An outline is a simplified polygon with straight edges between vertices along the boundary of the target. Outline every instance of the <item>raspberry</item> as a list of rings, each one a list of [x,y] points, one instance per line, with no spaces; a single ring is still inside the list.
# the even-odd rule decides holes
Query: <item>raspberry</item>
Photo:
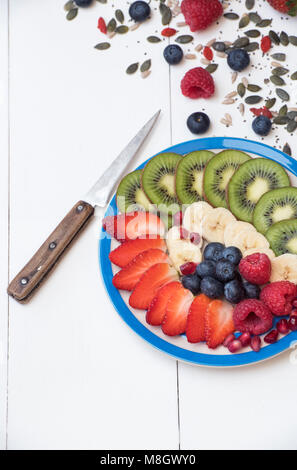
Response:
[[[181,10],[185,18],[186,23],[189,25],[192,32],[205,29],[216,20],[223,14],[223,9],[221,4],[219,0],[183,0],[181,4]]]
[[[245,279],[250,283],[260,285],[269,282],[270,277],[271,273],[271,264],[270,260],[266,254],[255,253],[244,258],[240,261],[239,268],[240,273],[243,277]]]
[[[278,281],[270,284],[263,288],[260,295],[260,299],[266,304],[273,314],[280,316],[287,315],[291,314],[293,300],[297,297],[297,289],[296,285],[288,281]]]
[[[236,306],[233,313],[233,318],[236,329],[243,333],[246,332],[256,335],[262,334],[271,328],[273,323],[273,316],[270,311],[268,307],[262,302],[256,299],[248,299],[242,301],[238,304]]]
[[[190,70],[186,73],[181,82],[181,90],[183,95],[189,97],[193,99],[198,98],[209,98],[214,94],[215,88],[214,82],[212,77],[210,73],[201,67],[197,67]]]
[[[269,36],[264,36],[261,41],[261,49],[263,53],[265,53],[269,51],[271,47],[271,40]]]

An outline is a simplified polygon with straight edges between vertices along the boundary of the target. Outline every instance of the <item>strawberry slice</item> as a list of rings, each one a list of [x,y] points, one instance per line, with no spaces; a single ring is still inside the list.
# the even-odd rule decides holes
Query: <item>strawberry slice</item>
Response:
[[[193,301],[190,308],[188,317],[187,319],[186,334],[188,342],[193,343],[197,343],[205,340],[205,318],[208,307],[211,301],[206,295],[200,293]]]
[[[164,240],[159,237],[155,239],[138,239],[127,241],[120,245],[109,254],[109,258],[111,262],[120,267],[125,267],[129,263],[140,253],[149,249],[159,249],[166,252],[166,244]]]
[[[130,296],[129,301],[130,306],[138,309],[142,309],[147,310],[150,304],[155,296],[158,289],[163,285],[169,282],[178,280],[178,276],[177,271],[173,268],[167,263],[158,263],[153,266],[146,271],[141,277],[139,281],[136,285],[134,290]]]
[[[156,295],[153,299],[146,314],[146,320],[149,324],[157,326],[157,325],[161,325],[164,319],[165,315],[166,308],[168,301],[171,296],[175,291],[175,290],[179,288],[181,284],[177,281],[173,281],[163,286],[157,291]]]
[[[166,335],[173,336],[179,335],[185,332],[186,328],[187,318],[190,307],[193,300],[193,294],[189,290],[184,288],[180,285],[175,291],[169,299],[167,305],[164,320],[162,326],[162,330]]]
[[[151,238],[155,238],[159,235],[163,236],[165,232],[165,226],[161,219],[155,214],[148,212],[138,211],[140,212],[135,212],[126,214],[122,214],[115,216],[108,216],[103,219],[102,224],[107,233],[120,241],[127,240],[132,240],[141,237],[149,236]]]
[[[228,303],[221,300],[213,300],[209,305],[206,313],[205,328],[206,336],[206,340],[208,347],[214,349],[218,346],[223,343],[227,336],[235,331],[235,326],[233,320],[233,309],[232,305]]]
[[[113,284],[116,288],[124,290],[132,291],[138,282],[143,273],[149,269],[152,266],[158,263],[166,262],[168,263],[169,259],[167,255],[164,251],[157,249],[150,249],[146,251],[139,254],[124,268],[116,274],[113,278]]]

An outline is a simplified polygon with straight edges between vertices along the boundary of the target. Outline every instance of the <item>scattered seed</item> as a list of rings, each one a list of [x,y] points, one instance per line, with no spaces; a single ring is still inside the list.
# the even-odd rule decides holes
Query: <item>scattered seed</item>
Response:
[[[283,46],[287,46],[289,43],[289,38],[287,34],[283,30],[280,35],[280,41]]]
[[[235,97],[238,93],[237,91],[233,91],[229,93],[224,97],[227,98],[231,98]]]
[[[271,55],[272,58],[278,61],[282,61],[281,62],[286,60],[286,54],[280,53],[275,53]]]
[[[289,72],[289,70],[281,66],[279,67],[277,67],[272,70],[272,74],[275,75],[281,76],[284,75]]]
[[[207,42],[206,46],[208,47],[212,47],[212,45],[216,42],[216,38],[215,38],[211,39],[211,40]]]
[[[248,52],[253,52],[257,50],[258,48],[259,50],[259,44],[255,42],[251,42],[253,43],[250,43],[246,46],[243,48]]]
[[[177,27],[183,27],[187,26],[187,24],[184,20],[183,22],[177,22]]]
[[[203,45],[202,44],[198,44],[195,48],[196,51],[199,52],[203,49]]]
[[[262,89],[261,87],[257,85],[249,84],[247,87],[248,91],[253,92],[257,92],[261,90]]]
[[[237,91],[240,97],[243,97],[245,95],[246,89],[246,88],[243,83],[239,83],[237,87]]]
[[[251,95],[253,96],[249,96],[246,98],[245,99],[246,104],[256,104],[260,102],[263,98],[261,96],[255,95]]]
[[[209,65],[210,63],[211,62],[207,59],[203,57],[200,62],[204,65]]]
[[[277,67],[282,67],[282,66],[279,62],[273,61],[271,62],[271,66],[276,68]]]
[[[224,52],[216,52],[216,56],[223,58],[226,58],[227,56],[228,55]]]
[[[295,72],[291,75],[291,80],[297,80],[297,71]]]
[[[243,85],[247,88],[248,86],[248,79],[246,77],[242,77],[241,81]]]
[[[278,115],[279,114],[275,111],[271,111],[271,113],[273,117],[277,117]]]
[[[261,32],[255,29],[247,31],[244,34],[247,36],[251,38],[255,38],[260,36]]]
[[[233,44],[233,47],[236,48],[243,48],[243,47],[248,45],[249,43],[250,42],[248,37],[240,37],[242,38],[238,38]]]
[[[114,32],[116,28],[116,20],[113,18],[108,22],[107,27],[107,31],[110,32]]]
[[[147,36],[147,41],[151,43],[157,43],[161,42],[161,39],[159,37],[155,36],[149,36],[148,38]]]
[[[297,36],[295,36],[291,35],[290,37],[289,35],[289,41],[292,45],[297,46]]]
[[[277,87],[276,92],[277,96],[282,100],[284,101],[288,101],[290,100],[290,96],[285,90],[278,88]]]
[[[297,111],[288,111],[287,115],[290,120],[295,120],[297,116]]]
[[[231,12],[227,12],[226,14],[225,12],[223,16],[228,19],[232,20],[236,20],[239,19],[239,15],[235,13]]]
[[[248,10],[249,10],[253,9],[255,4],[255,0],[246,0],[245,5]]]
[[[93,47],[96,49],[99,50],[105,50],[109,48],[110,48],[110,43],[106,42],[101,42],[103,43],[99,43]]]
[[[239,106],[239,108],[238,108],[241,115],[243,116],[245,111],[245,107],[243,103],[240,103]]]
[[[239,28],[245,28],[250,23],[250,19],[248,15],[246,13],[240,20],[239,24]]]
[[[185,54],[185,58],[189,60],[193,60],[197,58],[197,55],[195,54],[187,53],[189,54]]]
[[[186,44],[192,41],[193,40],[193,36],[191,35],[180,35],[182,36],[178,36],[175,40],[175,42],[182,44]]]
[[[112,32],[107,32],[107,35],[109,39],[112,39],[116,34],[116,32],[114,31]]]
[[[269,31],[269,36],[272,42],[276,44],[277,45],[281,44],[280,43],[280,39],[276,32],[272,30]]]
[[[262,20],[260,16],[255,12],[251,12],[250,14],[249,12],[249,17],[251,21],[257,24],[258,23]]]
[[[293,107],[291,107],[287,109],[289,110],[287,111],[292,112],[297,112],[297,108]]]
[[[270,78],[270,80],[273,84],[277,86],[281,86],[285,85],[285,81],[280,77],[276,75],[272,75]]]
[[[141,73],[142,72],[145,72],[151,68],[151,59],[147,59],[147,60],[143,62],[140,68]]]
[[[130,74],[134,74],[138,69],[139,65],[139,63],[134,63],[130,65],[129,65],[127,69],[126,68],[126,73],[130,75]]]
[[[286,116],[288,111],[288,109],[287,105],[283,105],[280,109],[278,115],[281,116]]]
[[[288,123],[289,122],[289,118],[288,120],[287,116],[279,116],[281,115],[278,116],[273,119],[273,123],[279,125],[284,125]]]
[[[291,148],[288,143],[286,143],[283,148],[283,152],[289,155],[290,157],[292,154]]]
[[[265,107],[268,109],[270,109],[275,105],[276,101],[276,100],[277,99],[274,98],[266,100],[265,105]]]
[[[67,1],[64,6],[64,10],[68,12],[69,11],[74,8],[75,8],[75,4],[73,0],[69,0],[71,1]]]
[[[261,27],[266,27],[271,25],[272,19],[264,19],[262,20],[255,25],[259,27],[263,28]]]
[[[66,16],[66,19],[69,21],[73,20],[77,15],[78,13],[78,8],[73,8],[69,10]]]
[[[231,80],[232,84],[235,82],[238,76],[238,72],[233,72],[231,76]]]
[[[163,10],[162,17],[162,23],[163,25],[167,25],[171,22],[172,16],[172,12],[170,8],[164,5],[164,7],[167,7]]]
[[[218,64],[217,64],[211,63],[213,64],[209,64],[205,69],[206,70],[210,73],[214,73],[217,69],[218,68]]]
[[[224,43],[226,46],[227,47],[231,46],[233,43],[230,41],[224,41]]]
[[[138,29],[141,23],[137,22],[136,22],[130,26],[129,29],[130,31],[134,31],[134,30]]]
[[[115,16],[116,18],[119,22],[120,23],[122,24],[124,21],[124,15],[122,11],[123,10],[117,9],[115,12]]]
[[[221,103],[224,104],[228,105],[230,104],[234,104],[235,102],[235,100],[230,98],[226,98],[228,99],[223,99],[225,100]]]
[[[107,0],[95,0],[102,4],[106,4],[107,2]]]
[[[294,132],[297,128],[297,122],[295,121],[289,121],[288,126],[287,124],[286,130],[290,133]]]
[[[224,118],[223,118],[219,121],[226,126],[230,125],[229,124],[228,121]]]
[[[144,80],[146,78],[150,75],[151,71],[149,70],[144,71],[146,72],[141,72],[141,76]]]
[[[120,34],[124,34],[128,32],[129,28],[127,26],[123,25],[119,26],[115,29],[116,34],[117,33]]]

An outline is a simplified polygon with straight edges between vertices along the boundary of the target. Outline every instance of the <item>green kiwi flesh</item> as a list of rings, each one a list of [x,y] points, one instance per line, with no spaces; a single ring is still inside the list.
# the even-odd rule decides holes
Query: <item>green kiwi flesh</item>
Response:
[[[265,234],[270,226],[282,220],[297,219],[297,188],[293,187],[284,187],[267,192],[260,198],[256,205],[253,215],[253,223],[258,232]]]
[[[245,162],[251,158],[250,156],[243,152],[235,150],[226,150],[219,153],[209,160],[204,172],[203,181],[203,187],[204,197],[212,206],[228,208],[226,197],[226,189],[231,178],[237,169]]]
[[[131,212],[137,210],[141,210],[148,211],[152,205],[146,196],[141,186],[141,176],[142,170],[135,170],[124,177],[121,181],[118,187],[116,195],[116,201],[118,209],[123,213],[127,212]]]
[[[293,219],[289,220],[284,220],[276,223],[271,226],[268,230],[265,235],[270,244],[271,249],[273,250],[276,256],[279,256],[286,253],[297,254],[297,219]]]
[[[189,204],[203,200],[203,175],[207,162],[213,157],[214,153],[210,151],[203,150],[192,152],[182,158],[177,166],[175,178],[176,191],[179,201],[183,204]]]
[[[290,180],[285,170],[277,163],[271,160],[263,158],[255,158],[244,163],[233,175],[228,186],[228,201],[230,210],[236,218],[248,222],[252,222],[254,209],[261,196],[271,190],[283,187],[290,186]]]
[[[161,212],[172,214],[180,210],[179,202],[175,190],[175,174],[177,165],[183,156],[173,153],[162,153],[152,158],[146,165],[142,173],[142,187],[149,200],[156,205],[158,210]]]

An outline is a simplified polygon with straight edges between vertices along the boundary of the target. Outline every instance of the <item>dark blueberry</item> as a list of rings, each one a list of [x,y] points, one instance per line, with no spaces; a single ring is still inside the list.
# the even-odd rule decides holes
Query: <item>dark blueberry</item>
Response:
[[[235,278],[236,272],[236,266],[229,261],[224,259],[217,261],[216,268],[216,275],[215,277],[222,282],[225,283]]]
[[[201,134],[205,133],[209,129],[210,123],[209,117],[204,113],[202,112],[195,112],[190,115],[187,120],[187,126],[190,131],[194,134]]]
[[[235,279],[225,284],[224,289],[224,295],[227,301],[234,304],[238,303],[242,300],[243,300],[245,296],[245,292],[242,283],[238,280]]]
[[[272,125],[271,121],[268,117],[261,115],[254,119],[252,123],[252,127],[255,133],[262,136],[267,136],[269,133],[271,129]]]
[[[225,248],[223,244],[216,242],[212,242],[214,243],[209,243],[206,247],[204,251],[204,259],[209,260],[217,261],[222,258],[222,253],[224,249]]]
[[[132,3],[129,9],[129,13],[132,19],[136,21],[137,22],[141,22],[145,20],[149,17],[151,11],[150,7],[146,2],[138,0]]]
[[[237,71],[241,71],[245,69],[249,64],[250,62],[250,58],[248,52],[243,49],[233,49],[228,53],[227,60],[228,64],[231,69]]]
[[[257,285],[252,284],[247,281],[243,280],[243,287],[245,291],[245,296],[248,298],[253,298],[258,299],[260,295],[261,290],[259,286]]]
[[[173,44],[172,45],[168,45],[164,50],[163,54],[166,61],[171,65],[175,65],[181,62],[181,61],[183,57],[183,51],[180,46]]]
[[[205,276],[215,277],[216,268],[216,264],[214,261],[210,260],[205,260],[207,261],[204,261],[197,265],[196,272],[201,278],[207,277]]]
[[[223,296],[224,291],[224,287],[222,283],[219,281],[209,276],[207,276],[201,280],[200,288],[202,293],[209,297],[213,299],[217,299]]]
[[[237,266],[242,258],[242,254],[240,250],[236,247],[230,246],[231,247],[226,247],[223,251],[223,258],[231,262],[233,264]]]
[[[185,288],[189,290],[194,294],[192,295],[197,295],[200,291],[200,278],[195,274],[191,275],[189,275],[183,276],[181,280],[184,287]]]
[[[94,0],[75,0],[76,5],[80,7],[86,7],[90,5],[93,1]]]

